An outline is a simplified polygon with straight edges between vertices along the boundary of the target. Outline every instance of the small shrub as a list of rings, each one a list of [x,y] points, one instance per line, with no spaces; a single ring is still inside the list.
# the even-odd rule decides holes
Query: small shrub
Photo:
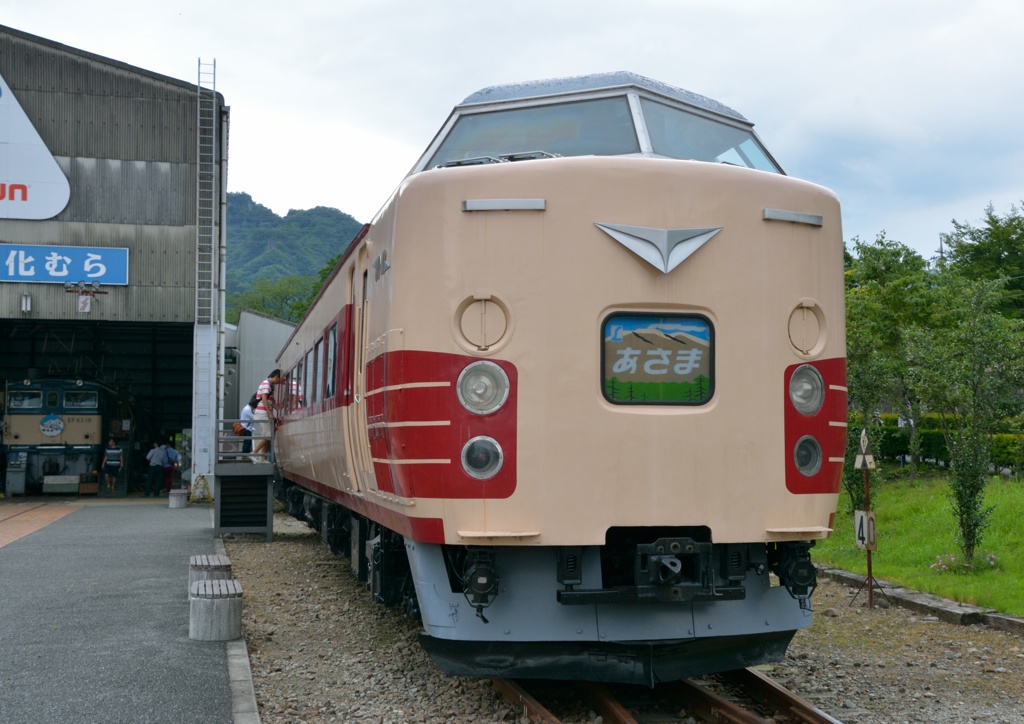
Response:
[[[962,555],[958,558],[955,554],[941,554],[936,557],[936,561],[929,568],[939,573],[951,573],[961,575],[968,575],[976,573],[980,570],[997,569],[999,565],[997,556],[989,551],[973,562]]]

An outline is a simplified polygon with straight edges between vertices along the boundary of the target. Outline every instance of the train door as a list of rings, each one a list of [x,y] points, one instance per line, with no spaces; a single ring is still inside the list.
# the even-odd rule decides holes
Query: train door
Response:
[[[366,355],[368,347],[368,327],[370,302],[368,291],[369,271],[367,248],[365,244],[357,253],[355,263],[350,270],[349,288],[351,296],[350,301],[354,313],[352,328],[354,357],[350,368],[352,377],[351,386],[352,394],[350,404],[346,407],[347,419],[346,429],[348,434],[347,447],[351,452],[354,485],[357,490],[376,489],[368,438],[366,387]]]

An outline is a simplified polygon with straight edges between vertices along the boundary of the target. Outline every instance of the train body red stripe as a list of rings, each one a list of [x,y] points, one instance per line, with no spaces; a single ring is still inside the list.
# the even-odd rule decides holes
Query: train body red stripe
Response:
[[[508,498],[516,487],[517,405],[517,369],[510,363],[494,359],[510,379],[509,398],[501,409],[489,415],[477,415],[466,410],[458,400],[456,385],[461,370],[478,359],[469,356],[419,351],[399,351],[381,354],[367,365],[367,409],[371,448],[380,489],[406,497],[441,498]],[[461,463],[461,450],[467,442],[477,436],[490,436],[502,446],[504,467],[492,478],[482,482],[466,474]]]
[[[789,366],[786,370],[784,377],[785,412],[786,480],[787,489],[793,494],[820,494],[837,493],[840,489],[847,428],[846,358],[834,358],[809,362],[821,373],[825,386],[825,402],[816,414],[805,416],[795,409],[789,399],[789,381],[794,371],[804,363]],[[798,441],[806,435],[812,435],[821,445],[823,460],[820,470],[812,476],[803,475],[797,468],[793,452]]]
[[[411,517],[372,502],[362,497],[357,497],[347,492],[330,487],[322,483],[300,475],[289,473],[285,476],[292,482],[298,484],[314,493],[378,522],[406,537],[419,542],[444,544],[444,521],[440,518],[427,518]]]

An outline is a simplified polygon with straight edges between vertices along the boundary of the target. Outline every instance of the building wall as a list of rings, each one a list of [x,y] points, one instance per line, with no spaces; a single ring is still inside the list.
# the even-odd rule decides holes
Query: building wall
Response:
[[[295,324],[247,310],[242,310],[238,321],[239,381],[237,404],[240,410],[257,390],[259,385],[274,368],[278,354],[294,330]]]
[[[0,282],[0,318],[137,322],[193,322],[195,303],[197,86],[0,26],[0,72],[70,183],[71,195],[67,206],[53,218],[42,220],[0,219],[0,262],[6,257],[4,244],[24,244],[121,248],[128,250],[128,286],[103,285],[87,316],[78,311],[76,294],[68,294],[61,284]],[[24,294],[31,295],[32,312],[20,312]],[[218,96],[218,107],[223,109],[223,98]]]

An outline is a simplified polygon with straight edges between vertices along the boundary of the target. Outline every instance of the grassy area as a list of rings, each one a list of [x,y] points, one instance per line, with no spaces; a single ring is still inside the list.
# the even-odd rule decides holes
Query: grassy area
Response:
[[[1024,482],[993,477],[986,489],[985,504],[994,508],[980,548],[975,555],[975,572],[965,574],[931,568],[942,557],[947,565],[953,556],[957,564],[963,560],[955,541],[956,524],[949,504],[945,474],[934,474],[920,477],[912,483],[901,477],[887,481],[872,471],[871,486],[872,509],[875,513],[878,550],[872,554],[873,577],[957,601],[995,609],[1011,615],[1024,616],[1024,599],[1020,594],[1024,580],[1024,530],[1019,517],[1024,508]],[[811,552],[816,563],[866,575],[866,552],[855,546],[853,519],[845,492],[841,494],[834,532],[829,540],[819,542]],[[988,563],[989,554],[993,554],[997,565],[991,567]]]

